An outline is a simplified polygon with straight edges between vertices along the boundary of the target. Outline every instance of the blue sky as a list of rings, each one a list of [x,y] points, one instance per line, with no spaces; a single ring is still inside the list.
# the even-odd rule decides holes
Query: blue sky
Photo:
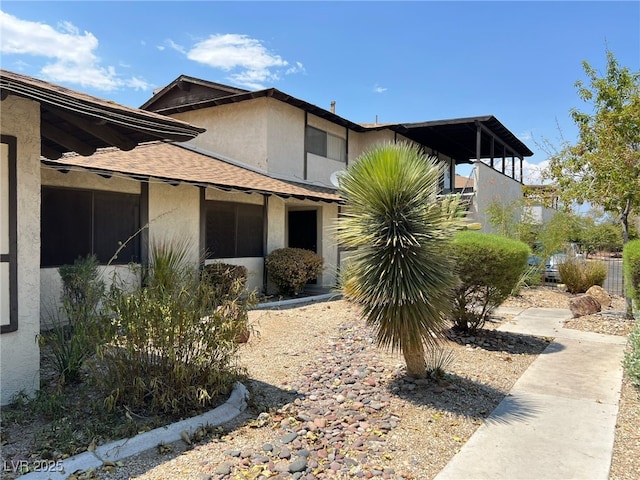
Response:
[[[589,109],[577,96],[574,81],[584,78],[581,62],[586,60],[599,71],[604,67],[606,50],[613,51],[621,65],[640,71],[640,1],[492,2],[246,2],[98,1],[40,2],[3,0],[0,6],[0,60],[2,68],[40,78],[137,108],[151,96],[153,89],[164,86],[182,74],[250,89],[273,87],[324,108],[336,100],[336,113],[354,122],[412,122],[493,114],[536,153],[526,162],[529,182],[536,182],[535,168],[544,164],[547,154],[538,146],[544,139],[559,144],[559,130],[568,141],[575,140],[576,130],[568,115],[571,108]]]

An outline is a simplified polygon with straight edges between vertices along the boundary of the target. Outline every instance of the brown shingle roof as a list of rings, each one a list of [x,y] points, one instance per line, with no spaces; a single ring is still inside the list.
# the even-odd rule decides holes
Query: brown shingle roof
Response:
[[[338,202],[342,199],[333,189],[277,179],[174,144],[161,142],[149,142],[127,152],[112,148],[101,149],[88,158],[75,155],[66,155],[58,160],[44,160],[45,164],[55,167],[78,167],[99,173],[112,172],[126,175],[141,180],[153,178],[175,183],[183,182],[198,185],[211,186],[225,190],[232,190],[272,194],[285,198],[289,197],[329,202]]]
[[[455,177],[455,188],[458,189],[468,189],[472,190],[474,186],[474,180],[473,178],[461,176],[456,174]]]
[[[56,159],[66,152],[75,152],[85,155],[91,155],[99,148],[115,146],[124,150],[131,150],[139,143],[157,140],[188,141],[206,130],[173,118],[125,106],[28,76],[0,69],[0,97],[3,99],[10,95],[17,95],[40,103],[41,119],[41,154],[47,158]]]

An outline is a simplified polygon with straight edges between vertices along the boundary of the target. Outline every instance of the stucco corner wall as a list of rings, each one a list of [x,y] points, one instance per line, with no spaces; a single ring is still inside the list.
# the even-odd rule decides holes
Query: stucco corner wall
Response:
[[[194,264],[199,264],[201,255],[199,242],[200,238],[200,192],[198,187],[182,184],[174,186],[164,183],[149,183],[149,234],[150,246],[155,241],[188,241],[189,257]]]
[[[473,207],[473,216],[475,221],[482,223],[482,231],[489,233],[494,231],[488,220],[487,210],[493,202],[498,202],[505,206],[509,206],[521,201],[523,197],[522,184],[481,162],[474,162],[474,189],[475,195]],[[515,209],[514,215],[520,215],[520,209]]]
[[[338,262],[338,243],[334,232],[338,216],[338,204],[325,204],[322,209],[322,234],[321,238],[322,254],[324,261],[324,270],[321,279],[321,283],[323,287],[331,288],[335,286],[337,282]]]
[[[39,388],[39,372],[40,356],[37,338],[40,331],[40,316],[39,312],[40,282],[39,274],[40,252],[40,110],[39,103],[9,95],[7,99],[3,100],[0,116],[0,129],[2,134],[17,137],[17,271],[19,289],[18,294],[18,330],[0,335],[0,405],[8,404],[20,391],[32,396]]]

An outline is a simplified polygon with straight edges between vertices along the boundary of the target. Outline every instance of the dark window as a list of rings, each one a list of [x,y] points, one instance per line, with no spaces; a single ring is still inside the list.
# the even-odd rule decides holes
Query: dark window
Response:
[[[139,211],[140,205],[139,195],[108,192],[42,187],[41,222],[41,267],[50,267],[73,263],[78,257],[95,254],[102,265],[108,263],[121,245],[131,238],[111,264],[123,264],[139,261],[139,239],[136,235],[140,227]]]
[[[263,257],[263,229],[264,217],[262,205],[238,204],[215,201],[205,201],[206,215],[206,238],[207,258]]]
[[[307,126],[306,129],[306,146],[307,152],[320,156],[343,162],[346,162],[346,140],[343,138],[326,132],[313,127]]]
[[[307,126],[306,129],[306,143],[307,151],[310,153],[325,157],[327,156],[327,133],[321,130],[317,129],[313,127]]]

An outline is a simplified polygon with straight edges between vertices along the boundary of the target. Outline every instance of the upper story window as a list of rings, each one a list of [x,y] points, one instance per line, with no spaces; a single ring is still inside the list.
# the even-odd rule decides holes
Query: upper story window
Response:
[[[344,162],[346,162],[346,140],[343,138],[313,127],[307,125],[306,130],[306,138],[307,152],[334,160]]]

